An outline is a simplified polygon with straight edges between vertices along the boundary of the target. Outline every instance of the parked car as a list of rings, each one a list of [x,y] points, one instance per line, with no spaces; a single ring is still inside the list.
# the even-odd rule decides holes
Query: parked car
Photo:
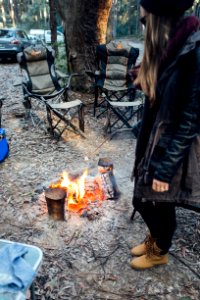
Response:
[[[0,59],[16,59],[16,54],[20,52],[25,48],[31,45],[32,43],[25,31],[19,29],[15,29],[9,28],[10,29],[4,28],[6,29],[0,29]]]
[[[51,42],[51,30],[37,29],[31,29],[30,31],[30,35],[33,36],[34,36],[39,38],[47,44],[50,44]],[[57,42],[62,43],[64,43],[64,34],[61,32],[57,30]]]
[[[28,34],[28,37],[32,43],[33,44],[42,44],[43,42],[41,38],[35,35]]]
[[[44,35],[45,31],[44,29],[31,29],[30,31],[30,35],[33,36],[34,36],[44,41],[45,37]]]
[[[44,39],[45,43],[49,44],[50,42],[51,44],[51,31],[49,30],[45,30],[44,35]],[[57,31],[57,42],[64,43],[64,34],[59,31]]]

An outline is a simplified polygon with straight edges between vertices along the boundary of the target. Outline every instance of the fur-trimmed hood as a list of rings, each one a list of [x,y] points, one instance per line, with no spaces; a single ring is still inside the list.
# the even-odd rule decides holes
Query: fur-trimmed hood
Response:
[[[160,72],[158,73],[162,73],[164,69],[174,61],[178,54],[184,50],[184,45],[189,44],[191,47],[191,43],[192,41],[194,48],[195,46],[194,42],[198,40],[196,35],[193,37],[191,41],[189,41],[191,36],[193,36],[193,34],[199,30],[200,26],[200,21],[197,17],[193,16],[189,16],[181,19],[180,20],[173,31],[172,32],[166,48],[161,59],[160,68]],[[187,47],[188,51],[192,49]]]

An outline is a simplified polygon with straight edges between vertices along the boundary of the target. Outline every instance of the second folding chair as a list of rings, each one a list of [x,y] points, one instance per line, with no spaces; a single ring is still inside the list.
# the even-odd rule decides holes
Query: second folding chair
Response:
[[[84,129],[84,114],[82,101],[78,99],[72,100],[69,99],[69,92],[72,78],[79,74],[72,74],[69,76],[62,76],[67,78],[67,83],[62,87],[60,83],[58,75],[56,71],[54,62],[55,54],[54,50],[50,47],[46,47],[45,45],[40,45],[38,46],[32,46],[25,48],[23,52],[19,53],[17,57],[22,73],[23,82],[22,83],[23,92],[24,96],[23,103],[26,110],[27,117],[31,118],[33,125],[41,127],[46,131],[50,132],[50,134],[58,139],[62,136],[65,130],[69,130],[85,138]]]
[[[139,54],[139,49],[129,45],[128,43],[111,41],[109,44],[98,45],[96,51],[98,69],[95,73],[87,72],[94,80],[94,90],[95,94],[94,105],[94,115],[98,118],[106,114],[106,122],[103,130],[107,133],[114,132],[122,128],[127,128],[132,129],[140,117],[143,107],[142,98],[136,99],[136,90],[129,75],[129,71],[134,67]]]

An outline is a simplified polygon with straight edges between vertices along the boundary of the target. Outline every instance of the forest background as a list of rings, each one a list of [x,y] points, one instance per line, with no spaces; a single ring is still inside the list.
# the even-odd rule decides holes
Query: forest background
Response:
[[[82,74],[82,80],[74,83],[74,87],[82,91],[87,90],[90,85],[88,81],[88,76],[84,75],[86,70],[94,71],[96,68],[96,45],[103,44],[116,39],[128,39],[133,41],[143,38],[144,30],[139,20],[140,16],[139,9],[140,0],[64,0],[0,0],[0,28],[15,27],[26,30],[28,32],[32,29],[38,29],[51,30],[51,39],[52,45],[58,55],[57,30],[63,31],[65,38],[64,46],[65,50],[64,54],[66,61],[60,64],[66,66],[66,71],[70,73],[74,72]],[[196,0],[192,9],[195,14],[199,16],[199,4],[200,0]]]
[[[61,25],[62,21],[59,12],[58,8],[56,6],[56,0],[52,1],[44,0],[0,0],[0,27],[18,27],[22,28],[27,31],[31,29],[44,29],[48,30],[50,27],[50,14],[51,6],[54,6],[54,13],[55,11],[57,25],[59,30],[62,30]],[[132,35],[139,34],[141,29],[138,22],[138,14],[139,0],[113,0],[110,16],[109,24],[109,28],[112,32],[113,37],[129,36]],[[88,6],[91,4],[88,1]]]

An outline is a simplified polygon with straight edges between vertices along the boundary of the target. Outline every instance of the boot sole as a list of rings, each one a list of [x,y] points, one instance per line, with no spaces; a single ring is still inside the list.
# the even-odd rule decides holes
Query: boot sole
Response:
[[[147,266],[141,267],[142,266],[138,266],[136,265],[135,267],[134,263],[132,264],[130,263],[131,268],[132,268],[136,270],[144,270],[152,268],[160,265],[164,265],[168,264],[169,260],[167,258],[167,260],[162,262],[156,263],[156,262],[153,264]]]

